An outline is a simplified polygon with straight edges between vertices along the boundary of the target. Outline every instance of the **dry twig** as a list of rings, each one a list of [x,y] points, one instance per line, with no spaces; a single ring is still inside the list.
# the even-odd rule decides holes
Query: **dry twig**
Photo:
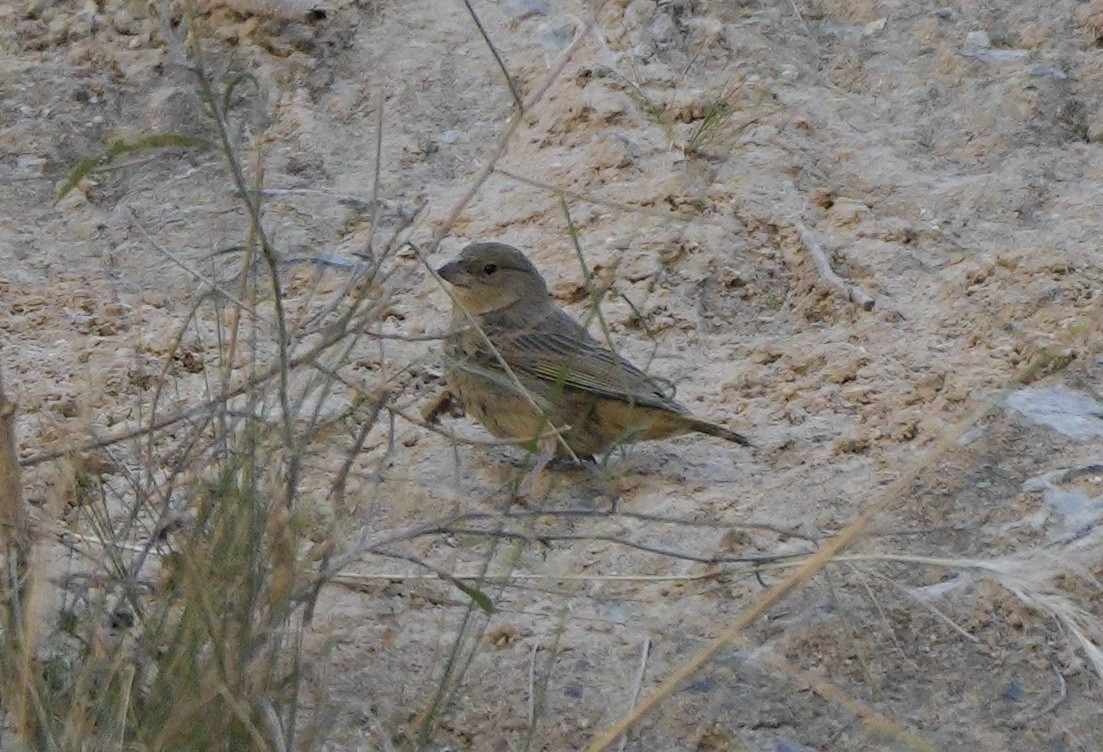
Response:
[[[32,671],[34,666],[26,621],[30,590],[29,566],[31,559],[32,547],[22,489],[15,437],[15,405],[7,397],[0,374],[0,626],[3,630],[3,654],[0,658],[0,695],[29,738],[35,741],[38,748],[47,748],[48,726],[36,697]]]
[[[894,481],[873,501],[864,507],[849,525],[779,583],[754,599],[750,605],[702,649],[675,669],[644,701],[597,736],[587,748],[587,752],[600,752],[607,749],[635,722],[655,709],[661,700],[669,696],[726,646],[743,640],[741,632],[768,609],[821,571],[842,552],[877,523],[883,511],[903,497],[915,481],[934,466],[980,420],[1002,401],[1010,387],[1030,382],[1036,375],[1035,370],[1030,367],[1020,370],[1005,388],[998,391],[950,429],[927,454],[914,458]],[[839,694],[845,696],[840,690],[834,689]]]
[[[850,301],[867,311],[872,310],[875,304],[875,298],[860,287],[844,281],[832,268],[827,254],[812,232],[802,223],[798,221],[792,225],[798,234],[801,241],[809,253],[820,276],[828,286],[838,291]]]
[[[633,684],[631,701],[629,705],[629,710],[634,707],[642,690],[642,686],[645,675],[651,647],[651,641],[649,637],[645,637],[641,651],[640,661]],[[617,748],[618,752],[624,752],[628,739],[628,735],[626,731],[621,737]]]
[[[479,32],[489,48],[505,79],[510,92],[519,111],[524,112],[524,103],[521,94],[514,78],[509,72],[499,52],[491,40],[489,35],[469,0],[463,0],[466,7]]]

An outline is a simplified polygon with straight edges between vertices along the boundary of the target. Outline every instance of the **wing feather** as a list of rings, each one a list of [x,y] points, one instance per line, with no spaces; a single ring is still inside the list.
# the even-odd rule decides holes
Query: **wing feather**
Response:
[[[658,407],[684,413],[684,409],[667,395],[668,391],[660,381],[649,376],[590,336],[583,327],[562,311],[556,309],[549,317],[556,319],[540,321],[540,326],[491,335],[491,339],[511,368],[555,385],[580,389],[602,396],[648,406]]]

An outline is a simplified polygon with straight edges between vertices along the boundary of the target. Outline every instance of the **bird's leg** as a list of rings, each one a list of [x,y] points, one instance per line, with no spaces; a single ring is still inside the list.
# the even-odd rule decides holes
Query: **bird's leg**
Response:
[[[532,455],[532,463],[520,481],[516,494],[518,499],[529,498],[541,473],[555,457],[557,445],[557,437],[553,435],[537,439],[536,450]]]

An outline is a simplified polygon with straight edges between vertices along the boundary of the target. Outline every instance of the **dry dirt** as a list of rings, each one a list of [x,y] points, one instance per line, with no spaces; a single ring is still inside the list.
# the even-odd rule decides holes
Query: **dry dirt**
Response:
[[[752,571],[732,558],[804,552],[846,525],[886,485],[1038,357],[1053,372],[998,406],[924,471],[856,552],[997,561],[1003,584],[957,567],[866,559],[834,564],[758,620],[747,636],[759,650],[727,649],[632,729],[626,750],[870,750],[894,748],[847,710],[771,663],[771,654],[815,673],[944,750],[1092,752],[1103,748],[1103,683],[1065,623],[1028,603],[1031,593],[1065,597],[1099,619],[1100,519],[1103,514],[1103,361],[1098,353],[1103,272],[1103,2],[612,1],[595,17],[587,3],[476,0],[472,5],[523,95],[535,93],[571,52],[543,98],[527,111],[497,166],[428,261],[436,266],[474,239],[498,239],[528,250],[562,304],[583,317],[588,295],[567,217],[598,286],[611,335],[627,356],[679,384],[679,400],[752,436],[754,452],[701,436],[630,447],[591,471],[558,470],[539,480],[540,498],[519,509],[619,512],[510,519],[520,537],[497,544],[459,534],[421,538],[408,550],[458,574],[509,573],[508,586],[484,586],[498,607],[428,749],[576,750],[720,630],[787,570]],[[182,410],[209,395],[219,341],[203,315],[175,341],[183,318],[234,258],[213,253],[243,243],[249,226],[219,155],[194,148],[130,152],[90,175],[60,203],[53,194],[79,158],[153,132],[212,136],[185,56],[178,10],[119,0],[0,0],[0,326],[6,384],[20,403],[20,451],[25,458],[141,425],[163,371],[160,411]],[[209,65],[244,74],[240,139],[250,168],[264,164],[266,227],[286,257],[352,261],[378,220],[375,245],[425,202],[409,233],[423,248],[493,154],[514,106],[503,75],[460,1],[215,0],[199,3]],[[349,572],[393,577],[324,591],[313,628],[312,673],[329,689],[330,749],[378,749],[410,728],[431,700],[468,608],[462,593],[407,563],[365,556]],[[380,532],[459,511],[494,510],[522,455],[513,449],[461,444],[398,418],[393,434],[371,435],[353,470],[364,478],[348,510],[314,509],[320,523],[343,514]],[[417,386],[397,397],[409,413],[440,388],[435,341],[366,339],[353,355],[352,376]],[[387,332],[422,337],[445,329],[449,299],[412,252],[397,257]],[[40,519],[80,525],[65,509],[74,459],[31,465],[26,481]],[[289,302],[296,316],[342,288],[348,267],[333,262],[323,271],[290,271]],[[875,298],[867,311],[825,284],[809,252],[819,242],[837,273]],[[310,476],[321,490],[343,458],[339,447],[311,458]],[[97,472],[119,487],[129,448],[124,443]],[[470,422],[446,417],[443,426],[471,439],[489,438]],[[375,194],[376,117],[382,106],[380,185]],[[530,696],[544,685],[530,740]]]

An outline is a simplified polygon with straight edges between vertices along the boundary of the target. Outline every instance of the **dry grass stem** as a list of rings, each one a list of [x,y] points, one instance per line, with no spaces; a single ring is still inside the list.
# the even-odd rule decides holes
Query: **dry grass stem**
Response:
[[[848,300],[854,303],[864,310],[868,311],[873,309],[875,304],[875,298],[860,287],[844,281],[833,269],[826,252],[814,235],[803,223],[795,222],[793,226],[799,237],[801,242],[808,252],[812,259],[816,269],[825,284],[839,292]]]
[[[469,0],[463,0],[464,4],[484,41],[491,52],[504,77],[515,104],[519,111],[524,112],[524,103],[515,79],[509,72],[498,50],[491,40],[488,33],[482,23]]]
[[[0,697],[27,738],[41,742],[45,741],[46,730],[33,683],[35,645],[30,644],[27,615],[31,591],[31,565],[33,549],[24,502],[20,469],[16,449],[15,419],[17,406],[8,398],[4,385],[3,374],[0,369],[0,628],[3,632],[3,654],[0,658]]]
[[[933,468],[951,448],[955,447],[963,436],[1005,398],[1006,388],[987,399],[943,435],[927,453],[912,460],[894,481],[872,502],[866,505],[844,529],[779,583],[753,599],[750,605],[734,619],[705,647],[670,673],[638,706],[605,729],[587,746],[587,752],[599,752],[611,746],[635,721],[654,710],[660,702],[674,692],[719,651],[732,642],[742,631],[765,611],[820,571],[863,534],[873,527],[883,511],[906,494],[919,477]],[[1012,384],[1024,383],[1034,376],[1032,370],[1024,369],[1012,380]]]
[[[1057,373],[1081,396],[1099,398],[1100,270],[1068,253],[1038,263],[1029,247],[993,247],[979,228],[1022,237],[1076,204],[1041,171],[1014,196],[974,182],[967,157],[928,128],[879,144],[878,109],[854,111],[845,60],[831,78],[816,54],[776,62],[782,32],[809,28],[798,6],[730,12],[700,3],[583,4],[584,22],[554,3],[506,2],[480,17],[474,0],[442,15],[430,6],[304,5],[296,0],[191,1],[155,8],[114,0],[85,14],[51,2],[11,18],[30,38],[8,39],[40,63],[63,40],[97,98],[43,97],[63,121],[93,103],[102,117],[73,138],[128,134],[63,177],[63,217],[36,215],[19,242],[41,251],[43,239],[105,251],[82,268],[52,270],[57,258],[1,275],[20,357],[20,419],[0,377],[0,720],[28,751],[275,752],[368,748],[659,749],[675,736],[704,750],[760,744],[869,745],[932,752],[940,742],[981,718],[1009,729],[1074,727],[1092,709],[1083,684],[1103,679],[1096,460],[1089,445],[1054,435],[1018,454],[1029,414],[993,413],[1011,390]],[[547,469],[570,426],[549,425],[530,443],[456,434],[445,399],[426,405],[452,364],[439,361],[450,288],[432,272],[445,244],[494,239],[497,232],[549,265],[550,290],[607,344],[640,338],[633,361],[669,356],[694,385],[684,402],[757,427],[764,448],[751,457],[688,441],[624,449],[562,472]],[[937,657],[967,668],[1025,644],[1038,649],[1008,671],[1033,671],[997,709],[963,707],[984,693],[970,687],[944,729],[914,709]],[[882,280],[901,316],[863,316],[886,302],[847,279],[788,176],[823,198],[823,220],[855,231],[865,279]],[[1063,79],[1042,71],[1028,109],[1064,129]],[[894,180],[920,149],[964,167],[949,184],[931,172]],[[853,26],[852,41],[882,46],[907,20]],[[1006,107],[969,148],[997,154],[996,125],[1023,114]],[[21,100],[14,144],[42,143]],[[52,164],[22,158],[11,168],[52,184]],[[145,123],[177,122],[188,135],[133,133]],[[538,401],[503,359],[502,386]],[[1047,470],[1044,499],[1029,476],[1056,461],[1084,471]],[[877,695],[882,676],[904,676],[899,697]],[[454,323],[475,328],[488,352],[501,355],[467,310]],[[744,691],[768,695],[768,707],[730,701]],[[884,176],[868,177],[869,155],[883,156]],[[747,635],[769,616],[768,643]],[[686,685],[715,660],[707,681]],[[36,185],[12,173],[19,192]]]
[[[634,707],[641,693],[651,648],[651,638],[645,638],[642,645],[639,664],[632,684],[631,699],[629,703],[629,712]],[[628,733],[626,732],[621,737],[617,747],[618,752],[623,752],[628,742]]]

